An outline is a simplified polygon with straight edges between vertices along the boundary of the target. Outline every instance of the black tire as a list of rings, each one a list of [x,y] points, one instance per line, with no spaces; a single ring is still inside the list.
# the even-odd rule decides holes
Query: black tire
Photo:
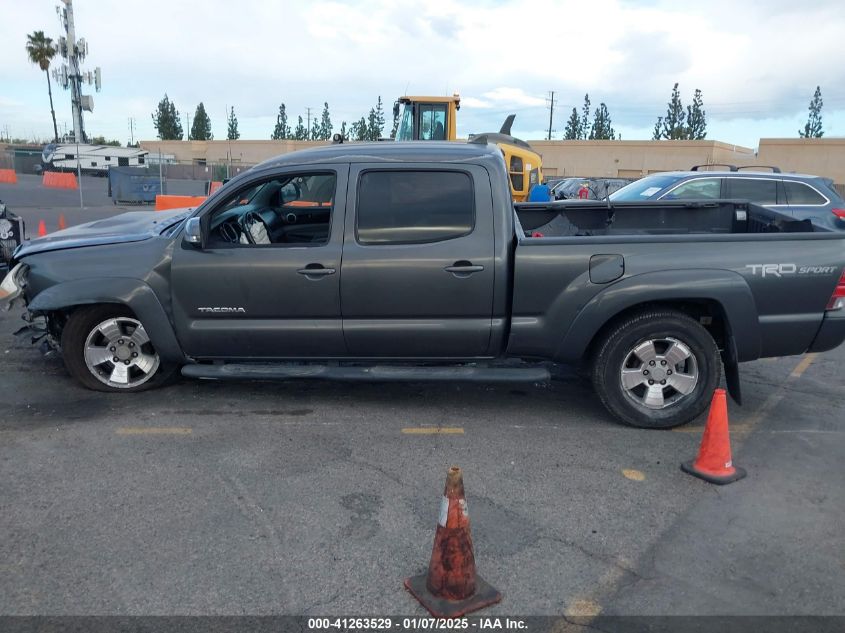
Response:
[[[178,366],[159,358],[157,367],[150,372],[150,377],[140,384],[118,387],[107,384],[93,374],[85,359],[85,347],[87,338],[96,326],[110,319],[121,318],[137,319],[130,309],[118,304],[100,304],[79,308],[71,314],[62,332],[61,343],[63,360],[68,373],[88,389],[106,392],[138,392],[162,386],[172,378]],[[150,342],[146,350],[155,354]]]
[[[640,428],[666,429],[690,422],[705,411],[720,380],[721,364],[718,348],[710,333],[694,319],[681,312],[669,309],[653,309],[634,314],[614,324],[598,346],[592,360],[592,377],[594,388],[602,403],[620,422]],[[647,382],[633,389],[625,389],[622,380],[622,370],[649,374],[648,363],[644,361],[630,370],[630,359],[639,360],[634,350],[642,345],[648,346],[648,341],[657,341],[655,347],[668,339],[682,344],[693,360],[684,360],[685,367],[693,367],[698,376],[694,387],[685,395],[670,386],[664,388],[657,384],[653,388],[670,394],[662,408],[651,408],[639,399],[650,388]],[[647,380],[658,375],[662,378],[672,380],[672,376],[665,376],[658,359],[657,368],[661,374],[653,373],[640,380]],[[684,375],[677,371],[676,379]],[[658,403],[665,397],[661,393]]]

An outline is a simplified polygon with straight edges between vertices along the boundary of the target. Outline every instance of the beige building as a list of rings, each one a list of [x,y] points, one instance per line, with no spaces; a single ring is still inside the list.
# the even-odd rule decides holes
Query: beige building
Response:
[[[544,176],[549,177],[584,176],[637,178],[656,172],[676,170],[689,170],[693,165],[720,163],[739,165],[750,165],[755,163],[754,149],[713,141],[592,141],[588,140],[566,141],[529,141],[530,145],[542,155]]]
[[[269,140],[239,140],[233,141],[223,140],[201,141],[155,141],[140,141],[141,148],[153,154],[172,155],[177,162],[202,164],[227,163],[246,165],[253,165],[278,155],[325,144],[319,141]]]
[[[686,170],[695,164],[771,165],[778,166],[785,172],[800,172],[832,178],[836,183],[845,184],[845,138],[824,138],[820,139],[761,139],[757,155],[753,149],[712,140],[692,141],[588,141],[541,140],[529,142],[542,156],[545,177],[588,176],[637,178],[658,171]],[[141,147],[153,153],[174,156],[178,162],[199,165],[229,163],[237,169],[255,164],[273,156],[323,144],[323,142],[303,141],[242,140],[234,141],[221,140],[217,141],[141,141]]]

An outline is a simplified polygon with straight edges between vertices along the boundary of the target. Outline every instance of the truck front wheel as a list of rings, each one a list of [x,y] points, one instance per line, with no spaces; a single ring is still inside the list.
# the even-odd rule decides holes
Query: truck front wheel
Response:
[[[638,313],[626,318],[613,326],[604,340],[600,342],[593,360],[592,375],[594,387],[602,403],[613,415],[626,424],[641,428],[669,428],[687,423],[704,412],[720,379],[721,366],[718,348],[710,333],[695,320],[682,312],[665,309],[656,309]]]
[[[93,390],[131,392],[145,390],[162,384],[174,373],[175,367],[165,364],[154,348],[142,324],[127,307],[113,304],[104,304],[80,308],[71,314],[62,332],[61,342],[63,359],[68,372],[86,387]]]

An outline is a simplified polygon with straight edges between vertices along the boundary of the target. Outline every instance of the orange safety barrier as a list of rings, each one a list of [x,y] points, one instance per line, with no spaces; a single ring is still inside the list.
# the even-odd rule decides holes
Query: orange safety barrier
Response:
[[[43,186],[53,188],[78,189],[78,184],[76,175],[72,173],[68,173],[47,171],[43,173],[42,184]]]
[[[190,207],[195,207],[206,200],[206,196],[167,195],[156,195],[155,210],[158,211]]]
[[[15,171],[12,169],[0,169],[0,183],[8,183],[13,184],[17,183],[17,179]]]
[[[321,202],[302,200],[296,200],[285,203],[281,206],[286,207],[328,207],[332,206],[332,202]]]
[[[223,185],[222,181],[212,181],[210,182],[209,191],[209,196],[213,193]]]

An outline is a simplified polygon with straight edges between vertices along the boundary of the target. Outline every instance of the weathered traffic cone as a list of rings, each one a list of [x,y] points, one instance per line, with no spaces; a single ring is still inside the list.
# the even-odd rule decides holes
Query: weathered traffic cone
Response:
[[[711,404],[698,455],[694,461],[686,462],[681,465],[681,470],[711,483],[722,485],[734,482],[745,477],[747,473],[743,468],[733,465],[731,452],[726,397],[725,389],[716,389]]]
[[[67,228],[67,226],[64,215],[60,213],[58,220],[58,226],[59,230],[63,230]]]
[[[464,493],[461,468],[452,466],[448,472],[428,573],[409,578],[404,581],[405,588],[435,617],[456,618],[500,601],[503,595],[476,574],[468,511]]]
[[[42,237],[47,235],[46,225],[44,220],[43,219],[39,221],[38,229],[37,233],[39,237]]]

